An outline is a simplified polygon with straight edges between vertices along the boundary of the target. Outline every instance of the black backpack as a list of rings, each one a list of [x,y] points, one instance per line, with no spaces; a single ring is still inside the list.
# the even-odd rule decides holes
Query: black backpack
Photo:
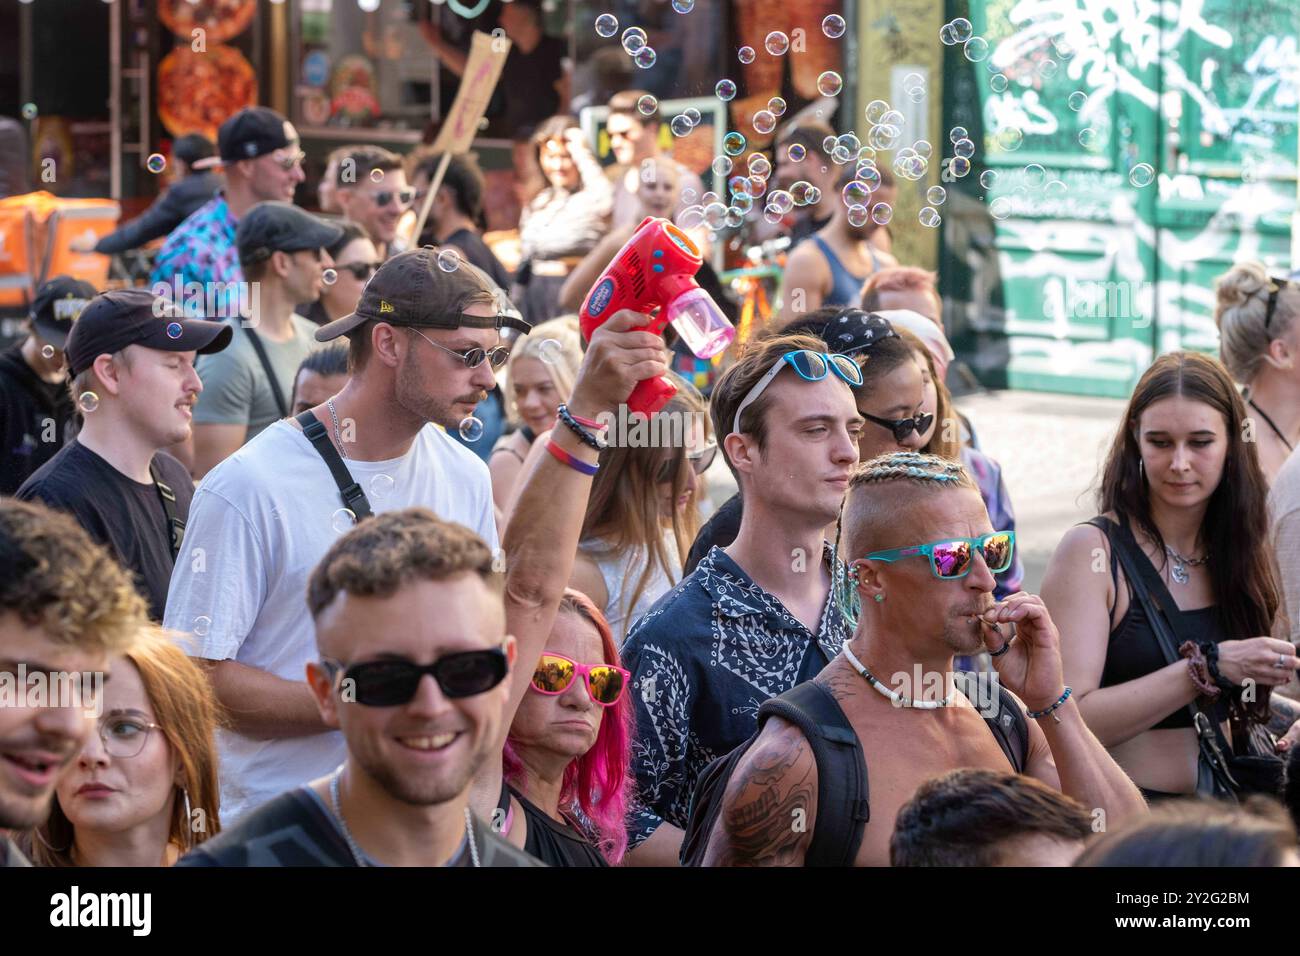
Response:
[[[768,717],[778,716],[799,728],[813,751],[819,782],[814,832],[805,857],[805,866],[851,866],[860,846],[863,830],[870,817],[868,773],[860,741],[835,699],[820,683],[809,681],[763,703],[758,710],[758,727],[753,735],[736,749],[712,761],[699,776],[693,794],[680,857],[683,866],[702,866],[710,835],[720,813],[726,788],[737,764],[757,740]],[[1028,750],[1028,730],[1025,715],[1010,693],[999,684],[999,706],[994,716],[982,715],[1016,772],[1023,772]],[[1012,715],[1009,721],[998,718]]]

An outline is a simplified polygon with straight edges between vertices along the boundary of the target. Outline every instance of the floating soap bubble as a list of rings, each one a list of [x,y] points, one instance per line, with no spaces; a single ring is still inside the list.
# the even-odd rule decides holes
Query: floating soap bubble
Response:
[[[871,217],[873,222],[880,225],[888,224],[892,220],[893,211],[892,207],[887,203],[876,203],[871,210]]]
[[[737,209],[744,213],[748,213],[753,205],[753,197],[747,192],[738,192],[733,195],[732,199],[731,208]]]
[[[980,62],[986,59],[989,53],[989,44],[983,37],[972,37],[964,43],[963,51],[965,58],[972,62]]]
[[[738,60],[743,64],[749,64],[753,62],[756,56],[755,50],[749,46],[742,46],[738,51]]]
[[[1051,58],[1047,58],[1040,62],[1037,68],[1037,72],[1040,77],[1044,79],[1050,79],[1056,75],[1059,70],[1059,64]]]
[[[46,344],[41,347],[41,353],[42,357],[48,360],[53,359],[56,351],[52,345]]]
[[[900,127],[904,124],[905,120],[901,112],[891,109],[884,114],[880,120],[879,125],[896,126]]]
[[[169,338],[174,339],[179,339],[183,333],[183,328],[179,322],[170,322],[166,328],[166,333]]]
[[[954,35],[958,43],[963,43],[969,40],[973,35],[973,27],[969,20],[962,18],[955,18],[951,23]]]
[[[767,35],[764,42],[765,48],[771,55],[776,56],[784,55],[789,50],[789,38],[785,33],[778,31],[773,31]]]
[[[161,153],[154,153],[149,155],[146,161],[146,168],[152,173],[159,174],[165,170],[167,163],[166,159]]]
[[[769,134],[775,129],[776,123],[776,117],[770,110],[760,110],[753,115],[752,124],[755,131],[761,134]]]
[[[623,33],[621,38],[621,42],[624,49],[629,55],[633,55],[642,48],[647,45],[647,37],[646,33],[642,28],[633,26],[626,29]]]
[[[1003,73],[999,72],[991,75],[989,80],[990,88],[993,92],[1001,93],[1006,91],[1009,85],[1008,79]]]
[[[691,229],[696,228],[704,224],[703,206],[696,204],[692,204],[683,209],[676,219],[677,225],[684,229]]]
[[[936,185],[931,187],[927,190],[926,196],[927,202],[933,206],[937,206],[941,205],[945,202],[947,193],[945,187]]]
[[[698,197],[698,195],[695,189],[689,186],[682,189],[680,198],[682,203],[689,205],[695,203]]]
[[[807,181],[800,180],[792,184],[789,190],[796,206],[802,206],[807,204],[807,194],[809,190],[813,188]]]
[[[979,180],[981,186],[986,189],[992,189],[997,182],[999,175],[996,170],[984,170],[980,175]]]
[[[1087,105],[1089,98],[1086,92],[1077,90],[1070,93],[1067,102],[1070,109],[1076,112],[1082,111]]]
[[[844,186],[841,192],[841,198],[846,206],[863,205],[869,200],[871,194],[874,190],[864,182],[859,180],[853,180]]]
[[[716,192],[709,190],[701,198],[701,203],[706,206],[710,203],[719,201],[720,197]]]
[[[949,166],[949,170],[956,178],[962,178],[969,174],[972,167],[969,159],[958,156],[951,159]]]
[[[878,170],[873,166],[866,168],[860,165],[856,173],[857,177],[855,181],[861,183],[866,189],[868,193],[874,192],[880,187],[882,180],[881,176]]]
[[[950,131],[949,136],[950,142],[954,144],[962,140],[969,138],[969,134],[966,128],[961,126],[954,126]]]
[[[655,50],[651,47],[647,45],[640,48],[634,55],[633,59],[638,67],[644,69],[649,69],[655,64],[657,57]]]
[[[918,216],[918,220],[922,226],[932,228],[939,226],[942,220],[940,213],[935,209],[929,206],[921,208]]]
[[[338,278],[338,272],[332,268],[328,268],[322,271],[322,283],[327,286],[335,284]]]
[[[1133,167],[1129,175],[1129,180],[1132,185],[1139,188],[1151,185],[1155,178],[1155,172],[1151,164],[1141,163]]]
[[[806,193],[806,205],[813,205],[821,201],[821,190],[814,186],[810,186]]]
[[[736,156],[743,152],[746,146],[745,136],[737,131],[731,131],[726,134],[723,139],[723,144],[724,152],[730,156]]]
[[[712,202],[704,207],[704,219],[707,225],[712,229],[717,230],[723,228],[728,207],[720,202]]]
[[[460,253],[455,248],[447,248],[440,251],[437,256],[437,263],[439,268],[443,271],[449,273],[454,272],[459,268],[461,261]]]
[[[698,126],[702,119],[700,111],[694,107],[690,107],[685,110],[683,114],[689,121],[693,127]]]
[[[100,400],[98,395],[92,391],[85,391],[79,395],[76,403],[78,408],[82,413],[87,414],[92,413],[98,409]]]
[[[204,615],[200,615],[194,619],[191,630],[196,635],[202,637],[207,635],[211,628],[212,622],[210,617]]]
[[[824,138],[822,145],[823,151],[828,154],[831,154],[838,144],[837,136],[831,135]]]
[[[836,71],[825,71],[818,76],[817,83],[817,88],[821,95],[828,97],[837,96],[842,89],[843,85],[843,79]]]
[[[783,190],[776,190],[769,197],[768,205],[774,207],[784,215],[794,208],[795,202],[793,197],[790,192]]]
[[[1087,149],[1093,149],[1097,147],[1100,138],[1098,133],[1094,128],[1088,127],[1081,130],[1078,135],[1078,140],[1081,146]]]
[[[825,17],[822,22],[822,28],[824,35],[830,38],[839,38],[845,33],[846,27],[846,23],[843,17],[835,14],[832,14]]]
[[[874,125],[879,124],[890,108],[888,103],[882,100],[877,99],[870,102],[865,109],[864,114],[868,122]]]
[[[1012,209],[1012,204],[1010,198],[1005,196],[1001,196],[994,199],[989,205],[990,213],[994,219],[1001,221],[1006,219],[1011,215]]]
[[[787,108],[787,103],[781,96],[775,96],[770,99],[768,103],[768,110],[778,117],[784,114]]]
[[[355,513],[351,510],[346,508],[342,508],[333,512],[331,516],[331,526],[334,531],[341,534],[346,533],[354,527],[357,521]]]
[[[744,218],[745,210],[735,205],[733,205],[727,208],[724,220],[725,226],[732,228],[739,227],[742,223]]]
[[[642,115],[649,116],[654,114],[658,108],[658,101],[653,95],[645,94],[638,99],[637,108]]]
[[[544,364],[555,365],[560,363],[563,358],[563,346],[557,339],[549,338],[542,341],[538,347],[538,355],[540,359]]]
[[[805,147],[801,144],[795,143],[790,145],[787,151],[787,155],[790,160],[794,162],[800,162],[805,158],[806,152]]]
[[[1037,190],[1046,180],[1046,172],[1042,165],[1035,163],[1031,163],[1026,166],[1024,171],[1025,175],[1026,185]]]
[[[595,30],[598,35],[605,38],[613,37],[618,30],[618,20],[614,15],[606,13],[597,17],[595,21]]]
[[[680,138],[689,135],[694,128],[689,119],[683,114],[679,114],[670,121],[670,128],[672,133]]]
[[[28,102],[21,107],[21,114],[24,119],[29,120],[35,119],[38,115],[38,108],[36,104]]]
[[[1023,145],[1024,133],[1017,127],[1004,127],[997,132],[995,139],[996,144],[1004,151],[1015,151]]]
[[[741,174],[732,175],[728,182],[728,188],[733,195],[741,193],[749,194],[750,190],[750,180],[748,176]]]
[[[378,168],[373,168],[370,173],[370,178],[373,183],[381,183],[385,176],[385,171]]]
[[[459,433],[462,439],[468,442],[474,442],[480,439],[484,432],[484,423],[475,417],[470,416],[460,421],[458,429]]]
[[[975,151],[975,145],[971,139],[962,139],[955,143],[953,149],[954,155],[960,157],[969,158],[973,156]]]
[[[1047,198],[1057,200],[1064,199],[1067,193],[1067,188],[1065,183],[1060,180],[1052,180],[1047,183],[1044,188],[1044,194]]]
[[[711,167],[714,173],[720,176],[727,176],[731,171],[733,163],[730,157],[723,155],[714,158],[712,162]]]
[[[848,207],[847,214],[847,220],[852,227],[859,228],[865,225],[870,220],[870,212],[866,206],[861,204],[856,204]]]
[[[765,178],[771,174],[772,167],[770,162],[763,153],[752,153],[748,159],[747,166],[749,173],[754,176]]]
[[[924,100],[926,93],[924,87],[913,87],[904,93],[912,103],[919,103]]]
[[[903,79],[903,86],[904,90],[909,90],[918,86],[923,86],[925,81],[923,76],[920,73],[912,72],[905,75]]]
[[[775,207],[771,205],[766,205],[763,214],[765,220],[769,223],[774,224],[780,223],[783,218],[783,214]]]
[[[929,158],[933,152],[932,144],[926,140],[919,140],[912,146],[916,154],[924,158]]]
[[[715,95],[720,99],[724,101],[730,101],[735,97],[737,90],[735,82],[725,78],[718,81],[715,87]]]
[[[941,29],[939,33],[940,40],[944,45],[949,46],[955,45],[959,42],[957,38],[956,33],[951,23],[947,23]]]
[[[766,192],[767,186],[767,181],[764,177],[752,176],[750,178],[749,194],[756,198],[760,197]]]
[[[860,141],[854,133],[850,132],[838,136],[836,140],[837,144],[843,146],[855,155],[861,147]]]
[[[370,479],[369,486],[369,490],[370,496],[376,499],[382,499],[388,497],[392,492],[395,486],[395,482],[393,478],[386,474],[377,474]]]
[[[689,14],[694,8],[695,4],[695,0],[673,0],[672,5],[675,11],[680,14]]]

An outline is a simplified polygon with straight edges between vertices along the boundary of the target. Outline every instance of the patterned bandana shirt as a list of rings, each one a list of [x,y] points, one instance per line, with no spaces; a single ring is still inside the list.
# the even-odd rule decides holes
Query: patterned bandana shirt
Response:
[[[213,318],[233,318],[238,312],[244,278],[235,243],[237,220],[231,212],[224,195],[218,194],[191,214],[167,238],[158,253],[150,280],[150,287],[166,286],[168,291],[162,294],[190,313]],[[198,290],[185,288],[192,283],[198,283]],[[194,294],[197,290],[202,297],[201,306]]]

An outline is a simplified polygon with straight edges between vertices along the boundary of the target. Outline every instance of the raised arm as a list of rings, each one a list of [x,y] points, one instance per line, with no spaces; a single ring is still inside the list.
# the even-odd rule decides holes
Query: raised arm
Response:
[[[422,20],[419,25],[422,36],[434,52],[441,65],[459,77],[463,77],[468,59],[466,53],[446,41],[439,27],[435,22]]]

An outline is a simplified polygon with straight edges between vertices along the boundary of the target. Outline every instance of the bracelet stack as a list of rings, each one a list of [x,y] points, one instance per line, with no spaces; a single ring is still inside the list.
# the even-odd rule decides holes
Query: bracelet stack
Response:
[[[588,419],[579,419],[570,412],[566,404],[561,403],[556,410],[559,420],[578,436],[581,441],[596,450],[601,451],[606,445],[588,428],[600,428],[599,423]]]
[[[1214,648],[1214,645],[1199,645],[1191,641],[1186,641],[1179,648],[1180,655],[1187,659],[1190,676],[1200,695],[1210,698],[1216,698],[1220,696],[1221,690],[1214,680],[1207,658],[1206,647]],[[1217,659],[1217,648],[1215,648],[1215,656]]]
[[[593,476],[599,471],[599,465],[586,463],[582,461],[563,449],[552,439],[548,438],[545,447],[548,452],[561,463],[584,475]]]
[[[1217,644],[1207,642],[1200,645],[1204,653],[1210,678],[1214,681],[1221,692],[1231,694],[1239,688],[1221,674],[1218,666],[1219,650]]]
[[[1062,721],[1053,713],[1064,704],[1069,699],[1072,694],[1072,687],[1066,686],[1062,695],[1050,706],[1040,711],[1027,711],[1027,716],[1034,719],[1038,719],[1052,714],[1053,721],[1058,724]]]

